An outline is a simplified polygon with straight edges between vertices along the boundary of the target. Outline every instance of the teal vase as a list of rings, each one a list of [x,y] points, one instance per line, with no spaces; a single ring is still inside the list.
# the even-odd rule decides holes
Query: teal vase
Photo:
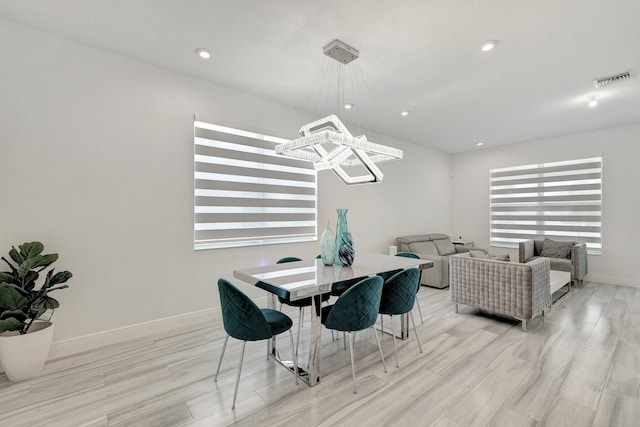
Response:
[[[334,259],[333,263],[337,265],[343,265],[339,255],[340,249],[342,245],[342,237],[344,233],[348,233],[348,228],[346,215],[349,209],[337,209],[338,218],[337,223],[335,237],[335,252]]]
[[[335,256],[335,248],[336,240],[334,235],[330,228],[330,222],[327,218],[325,229],[321,237],[321,251],[320,249],[322,264],[329,266],[333,264]]]
[[[339,257],[341,262],[343,266],[348,266],[352,265],[355,257],[355,253],[353,245],[352,235],[348,232],[343,232],[341,239],[341,245],[339,249]]]

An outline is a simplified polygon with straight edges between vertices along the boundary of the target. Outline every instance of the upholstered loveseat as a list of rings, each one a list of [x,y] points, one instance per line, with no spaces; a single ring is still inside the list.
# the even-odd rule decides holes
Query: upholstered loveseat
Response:
[[[587,258],[587,248],[585,243],[581,242],[562,242],[545,239],[543,240],[526,240],[519,243],[519,262],[524,263],[533,260],[539,257],[549,257],[552,270],[566,271],[571,273],[571,280],[580,286],[588,271]]]
[[[451,301],[455,303],[458,312],[458,304],[462,304],[477,307],[495,313],[513,317],[522,321],[522,329],[526,332],[526,322],[541,314],[551,305],[550,280],[550,259],[542,257],[525,263],[519,263],[472,257],[467,254],[461,254],[449,257]]]
[[[397,249],[402,252],[411,252],[416,254],[422,258],[431,260],[435,263],[433,267],[422,271],[422,275],[421,284],[428,286],[439,288],[444,288],[449,286],[449,258],[452,254],[467,252],[472,248],[467,246],[453,245],[449,236],[445,234],[437,233],[404,236],[396,238]]]

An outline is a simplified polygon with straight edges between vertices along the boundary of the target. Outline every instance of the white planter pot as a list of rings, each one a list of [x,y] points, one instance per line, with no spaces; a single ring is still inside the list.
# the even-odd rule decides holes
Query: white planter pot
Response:
[[[20,381],[34,377],[40,373],[47,358],[53,337],[53,324],[50,322],[37,322],[32,325],[27,334],[21,335],[17,332],[0,334],[0,362],[9,380],[13,382]]]

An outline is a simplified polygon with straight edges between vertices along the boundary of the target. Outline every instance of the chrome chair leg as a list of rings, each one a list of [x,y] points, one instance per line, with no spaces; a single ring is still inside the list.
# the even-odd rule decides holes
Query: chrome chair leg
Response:
[[[346,352],[346,334],[347,333],[343,332],[343,337],[344,349]]]
[[[422,314],[420,305],[418,299],[416,298],[415,302],[419,312],[421,320],[421,323],[424,324],[423,314],[422,316]]]
[[[380,315],[381,328],[380,329],[381,336],[384,336],[384,320],[383,322],[384,316],[382,315]]]
[[[390,319],[392,334],[393,341],[394,355],[397,369],[398,367],[399,369],[399,364],[397,354],[396,338],[394,324],[393,320],[393,316],[390,315]]]
[[[300,323],[303,328],[304,326],[303,322],[304,318],[304,307],[300,307],[300,314],[299,312],[301,320],[301,322]]]
[[[420,353],[424,353],[423,352],[420,341],[418,336],[417,331],[412,313],[411,310],[409,313],[411,321],[413,326],[414,332],[415,335],[419,346],[420,352]]]
[[[352,376],[353,394],[357,394],[356,384],[355,373],[354,351],[353,348],[353,341],[351,332],[349,332],[349,341],[350,353],[352,372]]]
[[[234,394],[232,406],[231,410],[235,410],[235,406],[237,395],[239,383],[243,361],[246,343],[246,341],[243,341],[240,362],[238,369],[236,381]]]
[[[220,356],[220,357],[216,372],[214,379],[214,382],[216,382],[220,369],[223,358],[226,348],[229,337],[229,335],[226,335],[223,345],[222,352]]]
[[[290,338],[291,352],[292,350],[294,369],[295,379],[295,383],[297,386],[298,382],[299,373],[298,368],[298,360],[297,356],[298,346],[294,347],[293,336],[291,329],[289,329]]]
[[[299,311],[299,316],[297,334],[295,350],[295,354],[297,358],[298,353],[299,343],[300,339],[302,322],[303,313],[303,308],[301,307]]]
[[[384,371],[386,374],[387,372],[387,370],[386,365],[382,351],[380,341],[375,330],[376,329],[372,327],[374,334],[374,336],[376,339],[382,363],[383,363]]]

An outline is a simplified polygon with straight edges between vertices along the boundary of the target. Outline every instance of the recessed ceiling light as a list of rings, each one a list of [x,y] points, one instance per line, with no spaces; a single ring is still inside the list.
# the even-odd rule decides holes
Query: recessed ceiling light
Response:
[[[207,49],[203,48],[199,48],[195,49],[195,53],[201,58],[204,59],[209,59],[211,56],[210,52]]]
[[[349,103],[348,103],[344,105],[344,108],[348,110],[353,108],[354,106],[353,104]]]
[[[483,142],[480,142],[476,143],[476,146],[480,147],[484,145]]]
[[[486,41],[482,44],[481,49],[482,51],[487,52],[493,50],[499,43],[499,41],[497,40],[490,40]]]
[[[598,103],[597,99],[597,95],[593,95],[586,98],[589,100],[588,105],[588,106],[592,108],[596,107]]]
[[[410,112],[406,110],[401,112],[401,116],[408,116]]]

